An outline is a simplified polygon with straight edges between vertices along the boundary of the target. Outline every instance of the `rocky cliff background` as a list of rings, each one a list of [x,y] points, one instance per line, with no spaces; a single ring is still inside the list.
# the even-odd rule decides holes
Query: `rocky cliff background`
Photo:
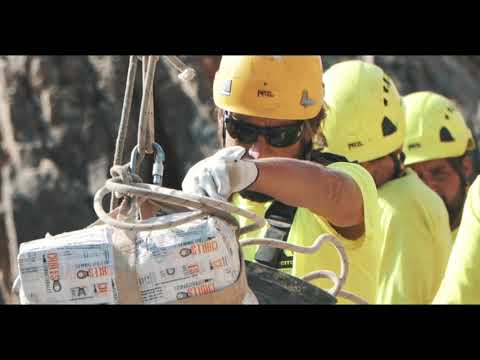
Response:
[[[2,167],[2,218],[0,222],[0,274],[5,288],[11,284],[7,237],[15,236],[21,242],[43,237],[47,231],[54,234],[81,228],[96,220],[92,205],[93,195],[107,178],[112,161],[124,95],[129,56],[0,56],[0,132],[1,140],[0,163]],[[156,138],[167,153],[164,186],[179,188],[184,175],[191,165],[213,152],[217,146],[213,101],[211,94],[214,75],[221,56],[181,56],[183,60],[197,70],[197,79],[191,83],[181,82],[172,68],[160,61],[157,67],[154,86],[155,101],[154,106]],[[423,90],[433,90],[456,100],[478,139],[480,134],[480,56],[375,56],[373,60],[391,74],[402,94]],[[136,125],[138,120],[141,94],[141,78],[139,65],[131,115],[131,141],[126,145],[129,153],[136,138]],[[355,56],[324,56],[323,60],[325,69],[335,63]],[[479,169],[479,155],[475,153],[475,166]]]

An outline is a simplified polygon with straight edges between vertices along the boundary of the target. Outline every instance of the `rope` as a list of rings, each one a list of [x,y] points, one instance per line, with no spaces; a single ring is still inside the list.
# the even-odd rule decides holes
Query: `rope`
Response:
[[[119,175],[114,178],[107,180],[104,186],[97,191],[94,198],[94,209],[99,219],[105,223],[118,228],[131,231],[148,231],[173,227],[210,215],[232,221],[230,214],[236,214],[253,221],[253,224],[239,229],[239,236],[243,234],[260,228],[265,225],[265,220],[250,212],[236,207],[228,203],[212,199],[158,186],[142,183],[134,183],[124,184],[117,171],[122,172],[127,167],[120,167],[111,170],[115,175]],[[133,223],[117,220],[104,211],[102,203],[105,196],[111,192],[120,194],[131,197],[145,197],[160,204],[167,204],[180,206],[190,213],[171,221],[165,221],[161,218],[154,218]],[[125,179],[127,183],[130,181],[127,176]],[[132,180],[139,180],[138,176]],[[192,209],[197,209],[197,211],[192,211]]]
[[[136,56],[130,56],[128,72],[127,77],[126,88],[122,110],[121,118],[117,137],[114,157],[113,166],[117,166],[123,163],[124,150],[128,129],[134,86],[135,79],[137,66],[137,60]],[[110,210],[113,210],[118,204],[118,199],[112,196],[110,206]]]
[[[152,153],[153,151],[152,145],[155,141],[154,126],[154,111],[153,96],[154,98],[153,89],[153,80],[152,84],[149,89],[150,93],[147,100],[146,98],[145,120],[146,124],[145,129],[145,133],[142,138],[145,145],[145,153]],[[143,56],[142,67],[142,75],[143,84],[146,84],[146,79],[148,68],[149,63],[153,60],[155,62],[153,72],[153,79],[155,72],[156,64],[158,61],[158,57],[148,56]]]
[[[147,133],[151,137],[155,130],[151,128],[152,124],[149,120],[148,116],[150,99],[153,92],[153,83],[156,64],[158,60],[158,56],[148,56],[148,63],[146,69],[146,73],[144,77],[143,89],[143,93],[140,110],[140,117],[138,127],[138,137],[137,135],[138,152],[140,156],[139,164],[143,158],[145,153],[152,153],[153,151],[152,147],[153,141],[150,142],[147,138]]]
[[[258,238],[243,240],[239,241],[241,246],[263,245],[299,253],[310,254],[317,252],[324,243],[330,243],[335,247],[340,258],[340,276],[337,276],[334,272],[327,270],[316,271],[308,274],[301,278],[303,280],[308,282],[320,278],[328,278],[334,283],[334,287],[327,292],[336,297],[343,286],[348,275],[349,266],[348,265],[348,260],[345,249],[342,243],[336,239],[333,235],[327,234],[323,234],[317,237],[311,247],[305,247],[278,240],[266,238]]]
[[[345,290],[340,290],[338,294],[338,297],[341,297],[346,299],[356,304],[363,305],[368,305],[368,302],[364,299],[357,295],[352,293]]]
[[[314,280],[322,278],[326,278],[330,280],[334,283],[334,285],[331,289],[327,290],[328,293],[336,297],[338,294],[342,285],[343,285],[335,272],[328,270],[319,270],[310,273],[300,278],[303,280],[307,282],[311,282]]]
[[[137,161],[138,165],[135,170],[139,171],[140,165],[143,160],[145,153],[152,153],[155,140],[154,131],[153,96],[153,84],[156,65],[160,56],[130,56],[126,87],[119,130],[116,143],[113,166],[121,165],[123,162],[123,155],[127,134],[136,74],[138,60],[142,61],[142,71],[143,89],[138,128],[137,141],[138,156]],[[186,65],[176,56],[163,56],[176,70],[180,72],[179,77],[184,80],[192,80],[195,76],[195,71]],[[112,197],[109,210],[113,210],[118,205],[118,201],[117,197]]]
[[[330,242],[335,248],[340,257],[340,276],[329,270],[320,270],[309,273],[300,278],[308,283],[316,279],[323,278],[330,279],[335,285],[327,291],[331,296],[344,298],[356,304],[368,304],[368,302],[359,296],[348,291],[342,289],[348,275],[349,267],[348,258],[343,244],[332,235],[328,234],[323,234],[318,237],[310,247],[304,247],[278,240],[266,238],[257,238],[242,240],[240,242],[241,247],[247,246],[260,245],[267,246],[304,254],[311,254],[317,252],[323,244]]]
[[[136,173],[132,173],[131,164],[121,165],[131,106],[137,60],[137,56],[131,56],[128,70],[126,90],[122,112],[122,116],[117,140],[113,167],[109,170],[112,178],[106,181],[105,185],[96,192],[94,199],[94,209],[100,221],[117,228],[130,231],[148,231],[175,227],[209,215],[215,216],[226,219],[232,214],[236,214],[253,221],[253,224],[238,229],[238,236],[262,228],[265,224],[265,220],[252,213],[236,207],[228,203],[200,196],[185,193],[175,190],[153,185],[142,183],[142,179]],[[328,292],[332,295],[342,297],[356,303],[366,304],[365,300],[356,295],[341,289],[345,282],[348,272],[348,261],[344,247],[336,238],[328,234],[323,234],[317,238],[312,246],[304,247],[273,239],[259,238],[240,241],[240,246],[264,245],[300,253],[309,254],[316,252],[326,242],[331,242],[339,254],[341,267],[340,276],[329,270],[322,270],[309,273],[300,279],[306,281],[312,281],[319,278],[328,278],[335,284]],[[132,222],[122,221],[114,218],[103,210],[103,199],[109,192],[116,195],[112,196],[111,207],[112,211],[117,198],[122,196],[133,197],[144,197],[157,205],[165,204],[186,210],[185,214],[167,220],[163,217],[158,217]],[[153,153],[154,135],[153,104],[152,100],[154,75],[159,56],[143,56],[142,60],[143,90],[137,138],[137,146],[133,152],[138,152],[137,164],[134,170],[138,171],[139,165],[147,152]],[[193,80],[196,71],[187,67],[177,56],[163,56],[180,73],[178,77],[184,80]],[[137,155],[132,153],[132,159]]]
[[[180,73],[178,76],[181,80],[185,81],[189,81],[193,80],[196,75],[196,74],[195,70],[189,67],[182,62],[179,57],[175,56],[163,56],[163,58],[167,60],[169,64],[173,66]]]
[[[110,174],[113,180],[118,178],[122,183],[129,185],[135,182],[141,183],[142,182],[142,178],[138,175],[136,174],[132,174],[130,170],[130,164],[127,164],[123,165],[119,165],[113,166],[110,170]]]
[[[128,127],[131,108],[137,65],[137,61],[135,56],[130,56],[125,95],[123,104],[121,117],[118,134],[117,138],[113,165],[121,165],[123,162],[123,156]]]

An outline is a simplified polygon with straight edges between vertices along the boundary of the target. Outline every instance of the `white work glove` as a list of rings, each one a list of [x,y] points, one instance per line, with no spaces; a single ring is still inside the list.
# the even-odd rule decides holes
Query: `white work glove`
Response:
[[[246,160],[241,160],[247,150],[242,147],[238,146],[233,146],[222,149],[212,156],[197,163],[189,170],[182,183],[182,190],[185,192],[210,197],[218,200],[227,201],[233,193],[239,192],[249,187],[257,178],[258,174],[258,170],[254,162]]]

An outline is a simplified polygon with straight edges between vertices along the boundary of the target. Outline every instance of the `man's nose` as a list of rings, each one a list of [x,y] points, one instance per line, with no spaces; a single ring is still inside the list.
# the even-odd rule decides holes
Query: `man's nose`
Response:
[[[259,135],[256,142],[250,146],[249,150],[248,148],[248,153],[253,159],[257,159],[269,157],[272,155],[271,148],[271,147],[268,143],[263,135]]]

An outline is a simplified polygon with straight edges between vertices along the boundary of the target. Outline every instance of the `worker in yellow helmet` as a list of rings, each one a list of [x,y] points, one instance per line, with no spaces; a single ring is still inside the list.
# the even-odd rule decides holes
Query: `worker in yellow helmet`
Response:
[[[434,304],[480,304],[480,200],[480,177],[477,177],[468,191],[462,218],[457,237],[453,247],[442,284],[434,300]]]
[[[350,262],[350,273],[344,288],[372,303],[375,299],[376,268],[370,265],[375,262],[376,255],[369,244],[376,241],[378,208],[376,188],[371,176],[359,165],[341,162],[326,166],[309,161],[312,150],[312,140],[324,115],[322,76],[323,72],[321,58],[317,56],[223,56],[214,83],[214,100],[219,109],[218,121],[223,149],[193,166],[187,174],[182,185],[184,191],[229,200],[239,207],[252,211],[268,220],[267,226],[256,233],[248,233],[246,237],[269,237],[309,247],[319,235],[326,233],[334,234],[345,243]],[[300,277],[320,268],[339,272],[340,267],[337,253],[333,247],[326,245],[315,255],[294,254],[261,246],[244,248],[245,258]],[[315,282],[321,288],[331,288],[331,283],[323,279]],[[351,254],[360,248],[365,249],[358,258]],[[242,227],[246,223],[240,219]]]
[[[407,124],[406,131],[406,137],[403,151],[406,155],[405,164],[416,171],[422,180],[442,198],[448,211],[452,238],[454,240],[461,220],[462,212],[472,171],[472,162],[469,152],[476,147],[470,130],[467,126],[461,113],[452,101],[436,93],[426,91],[413,93],[404,97]]]
[[[370,172],[377,186],[381,215],[374,220],[380,224],[382,234],[380,243],[375,244],[377,253],[380,260],[377,296],[377,303],[386,304],[420,304],[431,303],[437,291],[444,273],[451,247],[447,212],[440,198],[422,182],[414,171],[403,168],[401,150],[405,133],[405,112],[401,97],[393,81],[380,67],[366,62],[354,60],[339,63],[331,67],[324,75],[325,91],[325,101],[329,107],[328,115],[321,129],[327,143],[321,151],[343,156],[352,162],[357,162]]]

